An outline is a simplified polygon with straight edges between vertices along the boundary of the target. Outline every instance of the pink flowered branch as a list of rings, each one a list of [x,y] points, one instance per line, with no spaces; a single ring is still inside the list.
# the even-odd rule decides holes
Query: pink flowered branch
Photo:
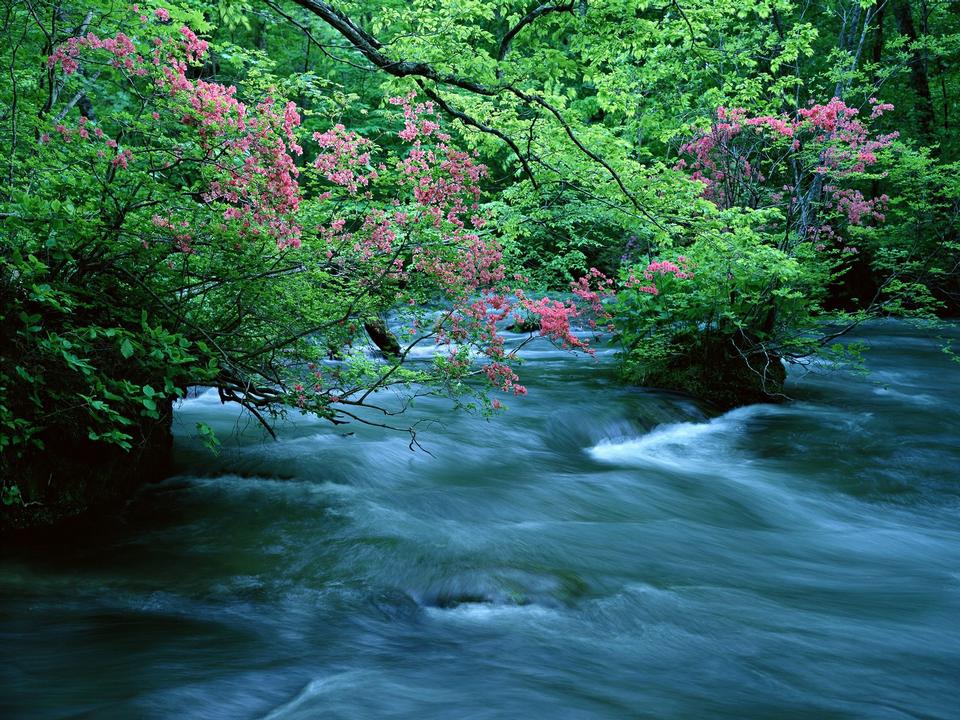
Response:
[[[43,145],[57,143],[63,152],[91,152],[105,163],[111,181],[123,181],[124,174],[147,173],[161,179],[188,162],[202,173],[204,187],[189,216],[157,210],[152,217],[153,234],[142,240],[145,247],[165,241],[168,250],[189,257],[198,252],[198,243],[271,241],[280,251],[297,251],[304,243],[332,268],[355,280],[360,293],[396,292],[395,301],[415,306],[418,301],[401,289],[410,284],[444,296],[454,305],[441,326],[430,329],[440,345],[450,346],[445,371],[462,376],[464,359],[458,348],[469,344],[487,358],[480,371],[494,388],[520,395],[526,392],[512,366],[517,356],[507,349],[497,323],[524,313],[536,317],[540,335],[565,348],[591,352],[588,341],[574,334],[573,323],[580,319],[591,325],[610,319],[601,302],[612,293],[613,281],[594,269],[571,285],[576,301],[528,297],[520,277],[507,278],[500,244],[483,230],[489,220],[478,204],[487,170],[475,157],[454,147],[429,102],[417,102],[413,94],[388,101],[402,113],[403,128],[396,135],[407,149],[399,157],[376,159],[381,150],[371,141],[339,124],[311,136],[318,153],[305,169],[293,159],[302,154],[298,108],[269,94],[253,105],[237,99],[237,88],[190,77],[189,66],[203,63],[209,46],[186,25],[171,32],[169,11],[158,7],[150,17],[134,7],[145,41],[120,32],[107,38],[92,33],[66,40],[48,59],[49,66],[72,76],[85,64],[113,67],[136,92],[153,122],[152,144],[125,146],[123,132],[113,138],[82,116],[72,128],[65,121],[39,139]],[[342,401],[321,386],[318,375],[316,383],[295,383],[291,400],[302,408]],[[303,172],[314,172],[327,187],[310,199],[311,211],[306,213],[299,178]],[[369,202],[343,203],[344,196]],[[317,225],[313,219],[325,213],[328,219]],[[138,156],[149,152],[149,164]]]
[[[106,64],[116,69],[158,109],[151,112],[151,120],[190,134],[189,141],[167,149],[163,172],[190,161],[208,173],[203,201],[225,205],[215,226],[184,225],[185,221],[155,215],[152,223],[160,231],[178,227],[172,239],[180,252],[192,253],[194,239],[201,233],[232,230],[240,238],[271,237],[279,248],[300,247],[302,228],[295,217],[301,201],[297,178],[299,171],[292,156],[303,153],[295,135],[301,120],[293,103],[282,103],[270,95],[251,107],[237,99],[235,87],[188,77],[188,65],[202,63],[209,45],[185,25],[175,35],[155,35],[143,48],[123,32],[104,38],[93,33],[71,38],[56,48],[47,61],[51,68],[59,65],[67,76],[77,72],[82,62]],[[74,138],[99,144],[98,157],[109,156],[113,170],[130,170],[139,159],[130,147],[122,147],[120,139],[106,137],[101,127],[90,133],[82,116],[76,129],[60,124],[56,129],[62,141],[69,144]],[[152,19],[145,15],[137,17],[146,31],[151,23],[168,24],[169,12],[158,7]],[[50,142],[49,134],[42,135],[41,142]]]
[[[661,278],[673,278],[679,280],[691,280],[695,277],[691,264],[686,256],[678,255],[675,262],[667,260],[649,262],[642,274],[642,279],[638,278],[634,271],[630,271],[623,285],[624,289],[630,289],[656,296],[661,293],[656,281]]]
[[[782,207],[791,227],[821,245],[838,236],[840,230],[831,224],[831,217],[850,225],[884,221],[883,209],[889,200],[886,196],[867,197],[848,184],[879,162],[877,153],[891,145],[899,133],[876,134],[868,124],[894,108],[891,104],[870,98],[871,111],[868,120],[861,120],[859,109],[848,106],[837,97],[826,103],[799,109],[794,116],[776,115],[750,116],[745,109],[719,107],[711,127],[683,145],[677,168],[692,170],[691,178],[703,184],[703,196],[725,210],[737,206],[760,207]]]

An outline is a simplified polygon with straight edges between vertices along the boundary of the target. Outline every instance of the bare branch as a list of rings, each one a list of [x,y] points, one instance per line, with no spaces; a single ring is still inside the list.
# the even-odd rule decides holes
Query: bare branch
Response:
[[[74,96],[54,118],[54,122],[59,122],[68,114],[73,107],[85,97],[85,91],[80,89]],[[91,84],[96,82],[102,71],[98,71],[90,80]],[[84,110],[81,106],[81,112]]]
[[[326,46],[315,38],[310,29],[293,17],[285,12],[270,0],[264,0],[266,5],[283,18],[302,31],[309,42],[316,46],[322,53],[333,60],[359,69],[366,70],[367,68],[356,64],[330,53]]]
[[[572,142],[589,158],[603,167],[617,184],[623,194],[629,199],[636,209],[661,230],[666,230],[653,215],[649,213],[629,190],[617,172],[605,160],[585,146],[578,138],[569,124],[555,107],[538,95],[523,92],[511,86],[506,86],[507,89],[519,98],[530,104],[536,104],[546,109],[557,119]]]
[[[457,88],[486,97],[495,97],[507,91],[528,105],[538,105],[555,117],[576,147],[589,158],[603,167],[635,208],[661,230],[666,230],[629,190],[620,176],[611,165],[581,142],[559,110],[539,95],[522,91],[510,85],[490,86],[459,76],[440,72],[428,63],[403,60],[393,60],[382,52],[383,44],[373,36],[361,28],[349,17],[322,0],[292,0],[321,19],[336,30],[376,67],[396,77],[414,77]],[[516,144],[509,141],[512,150],[520,157]],[[504,140],[507,136],[499,131],[491,133]],[[466,122],[462,112],[459,116],[451,110],[451,114]],[[479,122],[471,118],[478,129]],[[525,25],[540,15],[535,16],[529,21]],[[546,8],[539,15],[546,13]],[[548,6],[555,8],[564,6]]]

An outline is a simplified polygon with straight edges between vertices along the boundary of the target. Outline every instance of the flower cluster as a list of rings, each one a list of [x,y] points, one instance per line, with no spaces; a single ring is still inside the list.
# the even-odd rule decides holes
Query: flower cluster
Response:
[[[650,261],[642,273],[642,279],[638,278],[632,270],[624,283],[624,288],[634,290],[656,296],[660,294],[657,282],[660,277],[668,277],[681,280],[689,280],[694,278],[694,273],[691,269],[689,259],[682,255],[676,257],[676,262],[668,260]]]
[[[743,207],[780,207],[789,224],[788,229],[820,242],[839,235],[840,230],[832,224],[860,225],[884,220],[885,197],[870,198],[848,185],[878,162],[878,153],[891,145],[899,133],[874,134],[855,108],[834,97],[829,102],[800,108],[793,117],[768,115],[752,117],[743,109],[718,108],[712,127],[681,146],[681,153],[690,159],[680,159],[676,168],[690,168],[692,179],[703,184],[703,196],[722,208]],[[894,107],[871,97],[869,120],[874,120]]]
[[[155,98],[158,108],[150,115],[173,143],[160,151],[167,156],[166,164],[156,164],[157,172],[163,172],[189,161],[204,169],[205,188],[201,191],[204,202],[222,204],[221,217],[225,228],[232,227],[241,238],[270,237],[279,248],[300,246],[302,230],[295,217],[301,200],[297,177],[299,171],[292,156],[302,153],[296,134],[301,119],[293,103],[281,103],[269,95],[252,106],[237,99],[237,88],[190,77],[188,66],[204,62],[209,45],[185,25],[173,34],[159,34],[143,43],[144,47],[123,32],[104,38],[93,33],[71,38],[54,49],[47,62],[50,68],[60,67],[67,76],[77,72],[82,62],[98,63],[105,54],[109,65],[126,75],[131,82],[142,78],[141,96]],[[98,127],[91,133],[83,116],[75,129],[60,125],[55,129],[66,144],[75,136],[85,140],[103,140],[105,148],[97,154],[104,158],[109,151],[112,170],[128,170],[136,158],[131,148],[121,148]],[[155,22],[166,25],[171,18],[167,9],[159,8],[154,13]],[[180,249],[190,248],[182,237],[169,238]],[[42,135],[41,142],[49,142],[49,134]]]
[[[409,309],[413,333],[428,331],[450,354],[438,367],[451,379],[476,371],[499,391],[525,394],[499,328],[512,313],[524,312],[537,318],[540,335],[567,348],[589,351],[588,342],[577,336],[571,324],[582,315],[578,301],[590,306],[594,316],[608,320],[601,301],[611,292],[612,282],[595,269],[570,286],[578,300],[530,299],[506,277],[502,248],[487,228],[488,217],[479,204],[488,169],[471,154],[455,147],[429,102],[419,102],[413,94],[388,100],[403,117],[397,136],[405,150],[390,159],[369,139],[338,124],[311,136],[315,156],[302,168],[293,159],[304,152],[299,135],[301,118],[295,104],[281,101],[269,87],[254,99],[242,98],[237,88],[196,76],[210,49],[188,26],[176,27],[168,10],[159,7],[150,15],[140,14],[143,33],[70,38],[51,53],[48,66],[72,76],[85,64],[113,67],[149,103],[143,117],[130,120],[111,137],[84,117],[72,128],[66,121],[41,136],[42,143],[75,151],[82,141],[99,150],[109,182],[163,182],[172,177],[190,176],[191,186],[178,186],[178,201],[151,210],[141,243],[149,249],[160,243],[199,264],[205,247],[221,242],[232,251],[245,246],[297,249],[309,242],[318,262],[362,300],[356,316],[398,305]],[[292,384],[291,405],[323,411],[335,397],[317,375]],[[453,307],[439,323],[427,325],[417,306],[425,298],[441,298]],[[321,186],[306,208],[298,180],[306,172]],[[349,342],[363,323],[356,318],[333,342]],[[121,148],[120,138],[137,138],[137,144]],[[309,230],[303,226],[305,216],[312,220]]]
[[[401,111],[403,126],[396,136],[408,149],[390,165],[375,158],[380,149],[369,140],[339,124],[312,136],[320,150],[312,166],[329,185],[325,198],[338,193],[370,199],[388,193],[390,184],[399,195],[390,208],[373,206],[361,215],[345,216],[340,210],[317,229],[326,246],[326,258],[343,274],[376,278],[377,283],[395,282],[397,289],[396,300],[409,309],[412,336],[421,328],[414,289],[447,298],[453,305],[446,317],[429,330],[439,346],[448,348],[438,367],[452,377],[471,372],[472,361],[461,351],[471,347],[482,359],[482,374],[493,388],[519,395],[526,392],[511,364],[515,358],[508,352],[499,326],[511,316],[522,312],[535,318],[541,335],[564,347],[590,352],[588,342],[576,336],[571,323],[582,314],[578,304],[545,298],[532,299],[507,279],[501,246],[485,229],[488,220],[479,203],[487,168],[470,155],[453,146],[431,102],[418,102],[413,95],[390,98],[388,102]],[[594,269],[572,285],[573,292],[599,316],[607,318],[600,299],[611,292],[612,281]]]

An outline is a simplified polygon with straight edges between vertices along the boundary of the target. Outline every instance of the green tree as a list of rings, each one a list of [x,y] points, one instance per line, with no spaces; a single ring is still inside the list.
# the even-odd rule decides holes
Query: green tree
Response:
[[[280,79],[261,54],[226,45],[215,53],[197,32],[211,30],[197,10],[150,5],[130,11],[107,4],[81,14],[55,8],[48,25],[26,7],[7,18],[21,40],[7,55],[17,81],[5,98],[12,115],[6,129],[10,181],[2,201],[2,329],[11,342],[0,365],[0,432],[5,488],[17,484],[20,498],[48,509],[121,490],[144,468],[130,452],[161,472],[169,440],[170,405],[192,384],[215,388],[223,401],[238,402],[272,433],[271,417],[293,408],[339,422],[354,420],[407,430],[416,444],[416,429],[390,421],[415,396],[439,392],[488,412],[496,407],[484,390],[523,391],[494,323],[511,310],[502,293],[512,291],[479,199],[486,168],[451,143],[428,104],[394,98],[401,124],[382,145],[315,113],[312,124],[327,128],[304,137],[298,107],[284,97],[318,93],[311,78]],[[449,348],[429,363],[408,363],[413,347],[428,341]],[[381,318],[392,309],[410,333],[394,336]],[[401,395],[401,407],[380,405],[378,393],[389,388]],[[210,77],[227,66],[238,84],[229,86]],[[556,340],[573,342],[567,324],[551,326]]]

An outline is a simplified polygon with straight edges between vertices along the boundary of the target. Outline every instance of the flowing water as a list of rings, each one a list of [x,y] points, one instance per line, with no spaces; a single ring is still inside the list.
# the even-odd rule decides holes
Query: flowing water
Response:
[[[792,404],[748,407],[713,417],[682,396],[617,386],[611,353],[580,361],[543,345],[531,348],[522,374],[531,392],[494,421],[454,413],[440,400],[423,400],[416,415],[442,420],[419,435],[430,454],[410,451],[406,435],[297,417],[274,443],[210,394],[183,403],[178,416],[180,475],[147,490],[120,523],[66,547],[7,548],[0,562],[0,718],[346,718],[960,718],[960,371],[934,339],[898,323],[883,323],[861,333],[872,346],[869,376],[791,374]],[[201,419],[228,437],[223,453],[213,458],[191,435]]]

